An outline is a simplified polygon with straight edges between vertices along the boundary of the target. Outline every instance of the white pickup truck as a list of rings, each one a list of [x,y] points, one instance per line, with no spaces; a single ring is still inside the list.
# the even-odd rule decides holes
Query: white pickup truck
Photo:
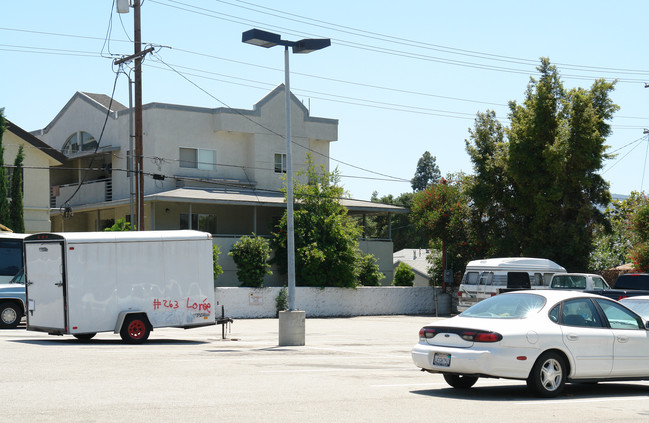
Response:
[[[553,275],[550,286],[551,289],[578,290],[582,290],[586,291],[593,290],[609,290],[610,288],[606,281],[600,275],[581,273],[558,273]]]

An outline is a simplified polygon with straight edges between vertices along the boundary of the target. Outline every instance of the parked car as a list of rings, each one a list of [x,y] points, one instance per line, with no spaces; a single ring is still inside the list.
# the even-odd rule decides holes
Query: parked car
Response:
[[[550,286],[551,289],[583,290],[609,290],[610,288],[608,284],[600,275],[580,273],[560,273],[553,275]]]
[[[608,290],[601,290],[595,289],[589,292],[605,296],[619,301],[624,298],[628,297],[649,295],[649,273],[627,273],[619,276],[614,283],[612,289]]]
[[[25,307],[26,297],[24,271],[20,270],[7,284],[0,284],[0,329],[11,329],[17,327],[25,313]]]
[[[455,388],[468,389],[481,377],[500,378],[526,380],[528,387],[542,397],[554,397],[562,392],[566,382],[583,382],[649,379],[649,336],[647,322],[638,314],[616,301],[597,295],[574,291],[552,290],[528,290],[501,294],[482,301],[455,317],[423,327],[419,333],[419,342],[412,348],[412,358],[416,366],[431,373],[441,373],[448,384]]]
[[[649,295],[642,296],[637,296],[624,298],[619,301],[621,303],[632,310],[638,314],[646,320],[649,320]]]
[[[507,257],[505,258],[494,258],[470,261],[467,266],[458,290],[458,310],[464,310],[480,301],[500,293],[525,289],[549,289],[551,277],[556,273],[565,273],[566,269],[548,259],[517,257]]]

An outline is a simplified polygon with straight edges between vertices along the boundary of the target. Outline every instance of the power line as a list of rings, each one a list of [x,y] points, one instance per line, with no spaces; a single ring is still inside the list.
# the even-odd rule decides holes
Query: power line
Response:
[[[369,88],[413,95],[430,97],[495,106],[506,107],[506,104],[500,103],[489,102],[473,99],[468,99],[422,92],[381,86],[313,75],[297,72],[293,73],[297,75],[351,85]],[[55,54],[55,52],[61,52],[61,55],[96,56],[96,53],[86,51],[40,48],[42,47],[19,46],[3,44],[0,46],[12,47],[12,49],[0,49],[0,50],[24,52],[45,53]],[[281,71],[280,69],[228,59],[208,54],[201,53],[183,49],[174,48],[173,50],[201,56],[261,68],[277,71]],[[84,38],[106,40],[101,38],[79,36],[67,34],[59,34],[47,32],[21,30],[5,28],[0,28],[1,29],[16,31],[22,31],[47,35],[54,35],[78,38]],[[620,117],[618,118],[639,119],[648,119],[639,117]],[[447,113],[456,114],[462,112],[443,111]],[[225,77],[236,78],[236,77],[220,74]],[[357,99],[363,101],[372,102],[372,100]],[[201,72],[209,72],[196,69],[192,69]],[[635,127],[628,127],[634,129],[641,128],[637,126]],[[17,49],[31,49],[28,51]],[[105,57],[102,52],[101,57]],[[334,95],[326,93],[332,97]]]
[[[474,57],[486,58],[492,60],[502,60],[508,62],[527,64],[535,66],[539,64],[537,59],[527,59],[487,53],[471,50],[462,49],[434,44],[418,40],[413,40],[360,29],[324,21],[310,17],[303,16],[242,0],[237,0],[237,2],[249,5],[261,9],[270,10],[274,12],[280,13],[280,15],[267,13],[227,1],[221,0],[215,0],[217,2],[240,8],[270,15],[276,17],[310,25],[321,26],[313,24],[313,22],[327,25],[322,27],[328,29],[341,30],[335,28],[340,28],[347,31],[341,31],[354,35],[361,36],[413,47],[431,49],[454,54],[467,55]],[[571,68],[598,71],[608,71],[622,73],[628,73],[648,75],[649,71],[643,70],[633,70],[616,68],[580,65],[560,63],[554,63],[557,65],[566,68]],[[305,20],[300,21],[285,17],[288,16],[296,17]],[[181,3],[174,0],[167,0],[176,3]]]
[[[472,68],[529,75],[531,73],[536,73],[536,69],[528,70],[461,61],[414,53],[381,47],[329,37],[338,45],[397,56],[421,60],[430,61]],[[155,0],[150,1],[164,6],[212,18],[245,25],[261,26],[297,36],[322,36],[318,34],[298,32],[292,29],[231,15],[173,0],[167,0],[170,4]],[[568,65],[567,69],[601,73],[604,69],[609,73],[614,72],[613,68],[593,67],[574,65]],[[649,76],[649,72],[645,71],[627,70],[619,69],[615,72],[636,75]],[[561,75],[565,78],[593,80],[597,78],[581,75]],[[408,40],[409,45],[413,47],[433,49],[424,43]],[[503,62],[511,62],[511,60],[499,59],[492,57],[484,53],[480,53],[482,59],[497,60]],[[621,82],[643,82],[645,79],[637,79],[617,78]],[[516,59],[525,62],[516,64],[532,65],[539,62],[526,59]],[[471,55],[467,53],[456,52],[453,54],[461,54],[475,57],[475,52]]]
[[[279,133],[252,119],[248,116],[238,111],[238,109],[233,108],[185,76],[185,75],[178,71],[172,66],[168,64],[158,55],[155,55],[159,60],[177,74],[201,91],[226,107],[258,126],[283,139],[285,139],[285,135]],[[352,164],[326,155],[318,151],[305,146],[302,146],[292,141],[293,144],[326,158],[362,171],[393,179],[402,179],[396,177],[367,169]]]
[[[302,93],[310,98],[326,101],[384,110],[398,111],[408,113],[468,120],[475,120],[476,113],[460,112],[405,105],[351,97],[302,89],[296,89],[291,92],[298,93]],[[176,69],[174,72],[179,73],[185,76],[189,75],[204,79],[253,88],[261,90],[268,90],[268,86],[275,86],[273,84],[231,76],[210,71],[206,71],[198,69],[183,66],[166,64],[168,66],[174,66],[175,68],[186,69],[211,75],[215,75],[251,83],[235,82],[213,77],[186,72],[181,72]],[[625,125],[612,125],[611,128],[624,129],[632,129],[636,130],[644,128],[643,126]],[[510,121],[509,117],[498,117],[497,119],[502,122]],[[171,70],[169,69],[157,67],[149,64],[148,67],[164,70]],[[266,86],[265,88],[250,84],[261,84]],[[316,96],[318,95],[330,96],[330,98]],[[640,119],[649,120],[649,118],[631,118],[634,119]]]

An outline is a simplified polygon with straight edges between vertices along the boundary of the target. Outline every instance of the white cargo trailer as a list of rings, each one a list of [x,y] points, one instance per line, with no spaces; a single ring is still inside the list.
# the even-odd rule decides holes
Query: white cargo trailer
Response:
[[[27,329],[56,335],[71,334],[86,341],[99,332],[113,331],[120,334],[124,341],[130,343],[143,343],[154,328],[167,327],[190,328],[215,324],[212,248],[211,234],[197,231],[176,231],[102,232],[68,233],[42,233],[28,236],[24,242],[27,312]]]

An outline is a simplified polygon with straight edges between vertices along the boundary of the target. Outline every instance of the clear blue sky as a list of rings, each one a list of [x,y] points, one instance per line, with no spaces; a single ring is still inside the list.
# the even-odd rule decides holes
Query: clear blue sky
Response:
[[[435,156],[442,173],[473,172],[464,146],[476,113],[490,109],[507,125],[508,100],[520,101],[542,55],[559,67],[566,88],[590,86],[595,78],[620,79],[612,98],[621,108],[612,122],[614,132],[607,143],[618,157],[607,162],[602,172],[614,195],[649,189],[649,172],[645,172],[648,142],[642,128],[649,128],[649,74],[648,1],[632,1],[443,1],[426,0],[405,2],[377,0],[346,1],[248,0],[144,0],[142,7],[142,41],[162,47],[146,59],[143,70],[143,103],[160,102],[206,107],[232,107],[249,109],[283,80],[283,53],[280,47],[265,49],[241,43],[241,33],[254,27],[282,34],[285,39],[324,37],[333,39],[329,48],[306,55],[291,55],[291,90],[310,108],[312,116],[339,119],[339,140],[331,146],[331,168],[339,167],[345,189],[355,198],[369,199],[374,190],[381,195],[408,193],[418,160],[426,150]],[[133,14],[116,15],[112,0],[66,2],[35,0],[3,2],[0,26],[0,104],[9,120],[29,131],[45,127],[77,91],[111,94],[115,80],[112,58],[133,53]],[[116,82],[115,100],[128,105],[128,81],[122,74]]]

